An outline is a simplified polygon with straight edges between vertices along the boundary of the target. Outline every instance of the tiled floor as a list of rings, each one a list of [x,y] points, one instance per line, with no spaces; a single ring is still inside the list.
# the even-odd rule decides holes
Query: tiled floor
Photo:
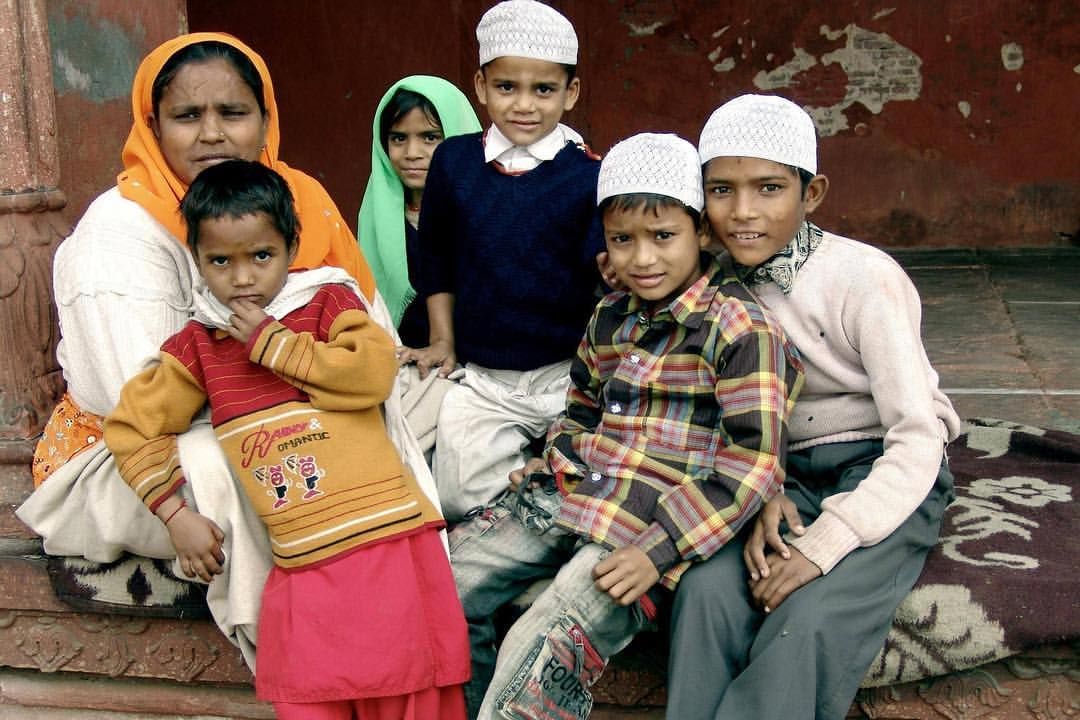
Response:
[[[988,250],[889,250],[910,274],[920,292],[924,306],[923,337],[930,358],[941,379],[941,384],[962,418],[991,417],[1080,433],[1080,248],[1016,248]]]

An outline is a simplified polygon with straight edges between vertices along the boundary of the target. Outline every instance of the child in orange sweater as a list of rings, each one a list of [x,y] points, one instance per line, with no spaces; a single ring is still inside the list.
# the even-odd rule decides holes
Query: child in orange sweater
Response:
[[[207,288],[196,300],[196,318],[163,345],[159,363],[128,381],[105,427],[105,439],[125,480],[167,527],[185,573],[209,581],[222,570],[221,531],[214,523],[188,507],[179,491],[185,481],[176,454],[176,439],[208,401],[215,431],[246,494],[268,528],[275,564],[263,590],[256,661],[256,696],[273,702],[278,718],[383,717],[463,718],[461,683],[468,678],[469,660],[465,625],[439,532],[445,522],[402,462],[387,433],[379,406],[390,394],[397,367],[394,342],[371,318],[354,282],[342,270],[327,268],[288,273],[300,230],[288,187],[279,174],[257,163],[230,161],[202,171],[181,203],[191,249]]]

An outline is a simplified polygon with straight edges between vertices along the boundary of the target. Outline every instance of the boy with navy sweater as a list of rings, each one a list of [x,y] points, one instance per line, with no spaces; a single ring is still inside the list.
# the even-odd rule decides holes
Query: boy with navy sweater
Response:
[[[533,0],[506,0],[487,11],[477,26],[481,65],[475,76],[475,89],[493,124],[484,132],[449,138],[437,148],[430,165],[420,222],[420,292],[426,296],[431,327],[429,347],[410,352],[403,359],[416,362],[423,376],[432,370],[446,376],[461,362],[466,366],[459,384],[448,392],[439,415],[433,469],[447,519],[459,520],[471,509],[486,504],[507,487],[508,472],[525,463],[524,451],[533,438],[542,436],[562,408],[569,381],[569,365],[595,302],[599,275],[595,256],[604,248],[594,199],[600,161],[584,145],[580,135],[559,121],[577,102],[581,82],[575,75],[578,41],[571,23],[554,9]]]

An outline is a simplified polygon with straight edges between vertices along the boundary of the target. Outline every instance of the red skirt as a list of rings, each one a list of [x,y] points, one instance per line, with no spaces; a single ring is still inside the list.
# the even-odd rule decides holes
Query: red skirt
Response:
[[[429,688],[462,684],[469,679],[470,663],[467,628],[446,554],[438,530],[426,529],[414,534],[365,546],[318,566],[293,570],[272,569],[263,591],[256,654],[256,694],[259,699],[275,702],[307,703],[405,695]]]

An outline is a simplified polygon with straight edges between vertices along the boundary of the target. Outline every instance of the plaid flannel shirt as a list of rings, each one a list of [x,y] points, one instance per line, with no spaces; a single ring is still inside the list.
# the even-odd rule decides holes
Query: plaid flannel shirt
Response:
[[[747,290],[712,257],[702,254],[707,273],[671,303],[653,311],[636,296],[612,292],[596,307],[572,366],[566,411],[554,422],[547,437],[546,456],[565,496],[557,524],[608,549],[634,544],[644,550],[660,572],[662,585],[673,589],[690,562],[708,558],[734,537],[764,502],[782,490],[787,440],[787,422],[803,380],[800,361],[774,318],[759,306]]]

